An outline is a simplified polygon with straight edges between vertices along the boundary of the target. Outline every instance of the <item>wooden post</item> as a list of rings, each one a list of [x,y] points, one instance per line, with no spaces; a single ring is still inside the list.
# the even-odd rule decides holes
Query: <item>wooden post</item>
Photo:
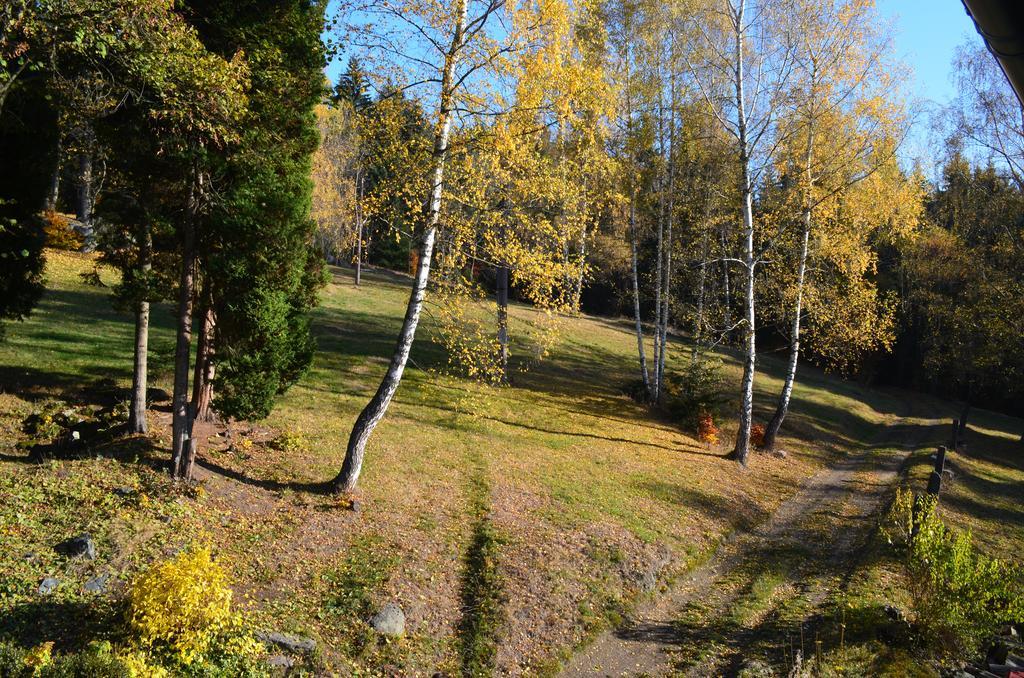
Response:
[[[950,449],[956,450],[957,446],[960,423],[958,419],[952,419],[952,427],[950,443]]]
[[[929,479],[927,490],[928,494],[932,495],[937,497],[940,493],[945,460],[947,449],[945,446],[939,446],[936,455],[934,469]]]

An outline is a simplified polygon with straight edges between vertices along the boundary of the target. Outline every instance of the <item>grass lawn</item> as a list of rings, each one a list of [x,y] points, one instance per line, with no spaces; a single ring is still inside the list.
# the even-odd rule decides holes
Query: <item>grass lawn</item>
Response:
[[[563,319],[549,357],[534,362],[528,341],[513,346],[521,366],[510,388],[493,388],[448,374],[431,313],[426,314],[397,398],[370,442],[360,487],[362,508],[358,513],[311,489],[339,469],[350,426],[383,375],[406,304],[408,278],[385,272],[364,273],[364,286],[355,289],[348,271],[335,269],[313,323],[320,348],[311,371],[284,396],[268,421],[202,428],[199,488],[187,491],[172,487],[154,466],[169,455],[167,402],[154,403],[151,438],[116,441],[86,458],[30,465],[22,448],[21,419],[53,398],[94,407],[115,402],[130,383],[132,319],[110,308],[108,289],[87,285],[79,275],[94,266],[90,256],[50,251],[45,298],[28,321],[10,325],[0,352],[0,562],[0,634],[28,644],[52,639],[67,647],[116,632],[116,594],[138,569],[192,541],[210,541],[231,572],[237,599],[254,625],[311,635],[319,641],[317,661],[329,668],[396,669],[407,674],[475,672],[493,666],[502,672],[551,673],[570,649],[622,614],[646,589],[652,572],[661,583],[705,557],[726,534],[762,520],[807,477],[835,456],[871,442],[880,426],[912,413],[928,412],[919,425],[937,430],[953,407],[902,393],[875,391],[802,367],[782,445],[785,459],[755,454],[745,471],[723,457],[736,424],[724,421],[721,447],[709,449],[672,422],[659,420],[623,393],[635,376],[635,339],[625,321],[587,317]],[[972,528],[985,546],[1004,553],[1022,542],[1020,421],[979,412],[973,421],[967,454],[954,460],[958,475],[947,504],[952,520]],[[169,390],[174,328],[167,306],[157,305],[151,332],[151,385]],[[370,633],[367,618],[392,599],[406,611],[408,633],[402,640],[381,642]],[[780,382],[781,362],[766,356],[758,376],[758,420],[764,421]],[[69,561],[52,550],[57,542],[87,530],[100,550],[96,561]],[[516,337],[543,319],[530,308],[513,307],[511,330]],[[108,594],[85,594],[81,585],[98,574],[111,575]],[[46,575],[61,579],[57,592],[43,598],[36,591]],[[727,380],[740,379],[736,357],[723,352]],[[687,360],[687,347],[677,341],[670,352],[670,366]],[[108,286],[116,277],[106,269],[101,277]]]

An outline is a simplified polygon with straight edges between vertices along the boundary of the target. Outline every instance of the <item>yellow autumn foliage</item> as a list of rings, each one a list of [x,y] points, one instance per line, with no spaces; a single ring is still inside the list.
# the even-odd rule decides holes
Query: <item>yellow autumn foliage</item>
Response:
[[[52,659],[52,650],[55,643],[51,641],[47,641],[35,647],[24,656],[24,663],[26,667],[32,669],[34,674],[37,673],[44,667],[51,663]]]
[[[168,561],[154,565],[135,580],[130,588],[128,618],[130,627],[142,648],[165,647],[171,650],[183,664],[187,665],[201,659],[216,638],[231,627],[233,620],[230,608],[232,593],[227,584],[227,574],[220,564],[214,561],[209,548],[203,547],[185,551]]]

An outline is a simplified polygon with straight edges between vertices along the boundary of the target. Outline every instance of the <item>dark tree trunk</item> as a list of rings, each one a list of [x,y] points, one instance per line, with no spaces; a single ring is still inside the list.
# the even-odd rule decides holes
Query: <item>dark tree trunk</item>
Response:
[[[509,285],[509,266],[501,265],[496,268],[496,288],[497,322],[498,327],[497,336],[499,347],[499,353],[498,357],[502,380],[505,384],[509,382],[508,362],[509,354],[508,311]]]
[[[412,289],[396,347],[384,377],[375,394],[357,418],[350,435],[342,468],[330,484],[335,493],[350,493],[356,489],[364,458],[366,445],[374,429],[384,416],[399,385],[410,353],[424,300],[439,221],[445,169],[452,121],[455,67],[463,44],[468,5],[468,0],[460,0],[451,45],[446,55],[442,71],[437,124],[433,148],[432,181],[427,203],[427,217],[419,249]]]
[[[63,154],[63,147],[59,136],[55,146],[55,151],[53,168],[43,207],[44,211],[56,211],[59,203],[60,185]]]
[[[191,405],[193,421],[208,422],[213,420],[212,402],[213,398],[213,381],[215,374],[214,349],[214,337],[216,318],[212,300],[212,294],[207,285],[204,289],[203,300],[203,307],[198,333],[197,350],[193,376],[193,385]]]
[[[182,256],[177,314],[177,327],[172,408],[172,475],[179,479],[191,479],[195,450],[192,434],[193,423],[189,398],[188,388],[192,332],[193,294],[196,258],[196,236],[195,232],[202,178],[194,171],[192,185],[182,226]]]
[[[91,221],[92,204],[93,158],[91,152],[85,152],[79,155],[79,160],[76,208],[76,220],[88,225]]]
[[[149,300],[140,300],[136,307],[136,320],[132,395],[129,416],[129,432],[144,434],[149,431],[146,418],[148,370],[148,341],[150,310]],[[139,266],[143,276],[147,278],[152,266],[152,238],[149,225],[145,224],[140,229],[140,247]]]
[[[357,187],[356,218],[357,230],[355,265],[355,286],[359,287],[361,283],[362,252],[363,230],[363,222],[362,203],[364,180],[364,176],[361,171],[358,178]]]

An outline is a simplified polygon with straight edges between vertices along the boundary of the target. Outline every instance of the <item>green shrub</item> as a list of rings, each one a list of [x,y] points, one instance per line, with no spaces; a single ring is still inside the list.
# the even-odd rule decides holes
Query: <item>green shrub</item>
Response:
[[[112,653],[109,643],[92,643],[85,649],[80,652],[63,654],[54,654],[52,650],[53,642],[45,642],[29,650],[24,649],[12,643],[0,642],[0,678],[78,678],[86,676],[90,678],[135,678],[130,669],[119,657]]]
[[[663,407],[673,420],[688,429],[697,430],[702,415],[711,415],[712,419],[717,419],[725,400],[721,372],[721,362],[706,360],[698,363],[691,363],[681,372],[667,372],[664,377],[663,392]]]
[[[970,532],[958,533],[947,527],[938,516],[934,497],[916,496],[910,489],[900,489],[891,508],[885,531],[889,541],[902,551],[918,629],[923,639],[943,654],[963,656],[976,652],[987,637],[993,634],[1002,623],[1024,621],[1024,589],[1021,572],[1012,566],[980,553],[973,544]]]

